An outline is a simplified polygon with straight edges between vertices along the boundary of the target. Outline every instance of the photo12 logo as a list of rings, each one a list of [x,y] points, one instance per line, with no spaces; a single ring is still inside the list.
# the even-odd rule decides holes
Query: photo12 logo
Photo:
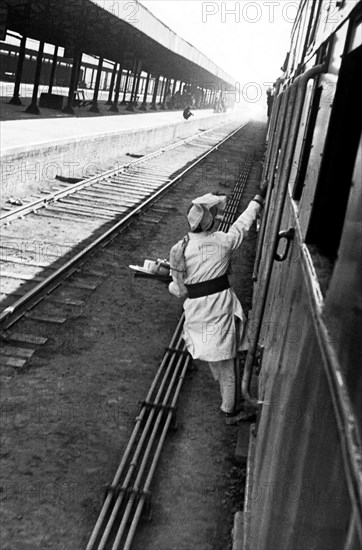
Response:
[[[116,1],[112,0],[104,0],[99,3],[103,9],[124,20],[131,24],[136,25],[139,21],[138,14],[140,7],[139,2],[131,1],[124,1],[120,0]]]
[[[250,1],[252,2],[243,1],[236,2],[226,1],[222,2],[214,1],[212,2],[202,2],[202,22],[206,23],[218,20],[224,23],[239,23],[243,22],[252,23],[256,23],[260,21],[275,23],[279,19],[292,24],[295,20],[299,7],[300,2],[294,1],[267,1],[263,2],[259,1]]]

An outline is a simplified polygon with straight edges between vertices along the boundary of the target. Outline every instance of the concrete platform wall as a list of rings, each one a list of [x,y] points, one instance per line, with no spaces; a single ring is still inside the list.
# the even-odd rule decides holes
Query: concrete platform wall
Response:
[[[55,184],[55,175],[80,178],[85,177],[101,168],[116,167],[117,161],[122,163],[133,160],[129,157],[124,158],[125,153],[136,153],[153,146],[161,146],[188,137],[201,130],[212,128],[231,118],[228,114],[216,114],[200,119],[195,119],[135,130],[126,130],[68,139],[44,144],[34,145],[8,151],[2,158],[2,182],[1,187],[2,201],[10,196],[21,198]]]

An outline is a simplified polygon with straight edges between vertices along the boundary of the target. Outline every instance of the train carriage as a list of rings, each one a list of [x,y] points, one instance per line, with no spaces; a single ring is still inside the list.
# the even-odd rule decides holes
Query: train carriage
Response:
[[[361,288],[362,260],[362,113],[360,96],[362,68],[362,1],[307,0],[301,2],[292,33],[292,41],[283,80],[275,97],[268,130],[268,143],[263,176],[269,183],[265,212],[260,229],[254,274],[255,288],[250,330],[251,346],[247,357],[243,381],[243,392],[248,401],[259,405],[258,421],[251,437],[247,490],[244,514],[244,550],[359,550],[362,546],[362,456],[361,436],[362,414],[362,303]],[[258,368],[257,391],[253,390],[255,355],[261,349],[262,355]]]

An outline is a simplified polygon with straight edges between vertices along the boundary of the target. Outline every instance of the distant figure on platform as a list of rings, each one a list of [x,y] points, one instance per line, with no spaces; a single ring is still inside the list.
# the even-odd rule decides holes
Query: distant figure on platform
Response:
[[[195,115],[191,112],[190,107],[191,106],[188,106],[184,109],[183,114],[184,119],[188,120],[191,116],[193,116]]]

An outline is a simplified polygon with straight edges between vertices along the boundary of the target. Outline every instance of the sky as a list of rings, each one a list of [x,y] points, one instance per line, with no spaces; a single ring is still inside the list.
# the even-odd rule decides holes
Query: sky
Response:
[[[257,93],[257,86],[264,90],[268,83],[274,82],[281,74],[280,68],[289,49],[291,32],[299,1],[281,0],[277,1],[267,0],[212,1],[198,0],[139,0],[145,7],[180,36],[198,49],[236,80],[244,89],[249,88],[250,94]],[[255,87],[250,83],[256,83]]]

